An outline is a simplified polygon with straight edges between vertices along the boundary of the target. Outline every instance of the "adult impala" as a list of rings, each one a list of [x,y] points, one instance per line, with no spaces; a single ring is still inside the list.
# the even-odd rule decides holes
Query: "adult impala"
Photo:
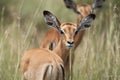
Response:
[[[93,14],[91,14],[87,16],[81,21],[79,25],[77,25],[73,23],[68,22],[66,23],[61,24],[57,18],[52,13],[48,11],[44,11],[43,13],[45,18],[46,23],[51,26],[58,31],[59,34],[60,32],[60,39],[57,46],[56,47],[53,51],[43,48],[35,49],[30,50],[25,53],[22,58],[21,64],[21,68],[22,72],[24,75],[25,79],[30,80],[64,80],[64,70],[63,61],[65,58],[64,54],[65,55],[68,55],[68,53],[63,52],[67,50],[69,51],[70,48],[74,46],[74,39],[77,34],[79,31],[87,28],[90,27],[90,26],[95,18],[95,15]]]

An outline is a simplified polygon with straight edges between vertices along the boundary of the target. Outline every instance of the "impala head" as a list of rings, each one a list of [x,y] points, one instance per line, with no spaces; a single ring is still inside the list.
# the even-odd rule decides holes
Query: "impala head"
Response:
[[[51,12],[47,11],[43,11],[43,14],[45,18],[46,23],[50,26],[51,26],[57,30],[61,35],[62,41],[65,43],[66,47],[70,47],[69,48],[74,46],[74,39],[78,32],[81,30],[88,28],[92,25],[94,18],[95,20],[95,15],[94,14],[90,14],[81,20],[81,21],[78,25],[73,23],[69,23],[71,22],[61,24],[57,18],[57,17],[52,14]]]
[[[84,17],[89,14],[94,12],[95,9],[100,8],[102,7],[105,1],[106,0],[95,0],[95,2],[91,5],[76,5],[73,0],[64,0],[64,2],[67,8],[71,9],[76,13],[83,16]]]

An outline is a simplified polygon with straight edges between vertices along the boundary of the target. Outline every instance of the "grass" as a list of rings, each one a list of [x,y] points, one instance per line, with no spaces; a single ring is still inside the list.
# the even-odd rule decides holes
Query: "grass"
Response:
[[[92,29],[91,29],[86,33],[86,37],[84,37],[82,45],[79,46],[76,52],[76,60],[74,66],[75,67],[77,67],[78,68],[75,68],[74,73],[75,74],[76,80],[78,79],[78,75],[80,80],[119,80],[120,78],[120,62],[119,64],[120,56],[120,50],[119,43],[120,45],[119,39],[120,41],[120,35],[118,31],[115,31],[117,33],[112,33],[114,32],[114,29],[112,29],[113,31],[111,31],[110,28],[108,32],[104,32],[98,36],[97,34],[96,36],[97,30]],[[109,26],[114,28],[115,26],[111,25],[112,26]],[[77,76],[75,73],[78,72]],[[94,32],[92,31],[94,30]]]
[[[21,17],[16,18],[11,21],[11,23],[7,24],[4,15],[4,10],[7,9],[3,7],[2,12],[1,10],[0,29],[0,80],[22,80],[22,76],[20,70],[19,65],[22,54],[27,50],[33,48],[39,47],[46,32],[48,30],[43,19],[42,12],[45,9],[49,10],[52,12],[63,22],[69,21],[70,22],[75,22],[76,18],[76,16],[72,11],[65,8],[63,3],[62,1],[58,2],[59,1],[53,0],[56,2],[52,2],[48,0],[46,1],[40,1],[41,3],[37,0],[37,3],[34,3],[35,6],[27,4],[27,7],[25,7],[26,2],[23,0],[22,2],[18,3],[19,5],[15,8],[19,9],[17,11],[20,15]],[[117,13],[113,11],[113,4],[111,8],[111,3],[106,3],[105,10],[100,10],[97,12],[97,16],[96,20],[91,28],[87,30],[83,40],[81,44],[80,44],[75,52],[76,56],[75,58],[74,69],[74,73],[73,80],[119,80],[120,78],[120,31],[118,18],[120,17]],[[32,0],[30,0],[30,3],[32,3]],[[33,6],[34,7],[29,7],[29,6]],[[58,3],[62,2],[61,3],[61,4]],[[30,14],[29,15],[29,16],[26,15]],[[20,21],[23,20],[23,22]],[[53,6],[54,3],[54,8]]]

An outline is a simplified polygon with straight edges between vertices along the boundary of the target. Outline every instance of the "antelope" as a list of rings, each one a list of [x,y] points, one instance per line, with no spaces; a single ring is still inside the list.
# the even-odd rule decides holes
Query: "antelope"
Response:
[[[73,10],[74,12],[78,14],[77,21],[76,23],[79,24],[79,23],[83,18],[89,14],[94,12],[95,9],[100,8],[102,7],[105,0],[97,0],[91,5],[77,5],[71,0],[64,0],[66,7]],[[54,29],[50,29],[46,34],[46,35],[41,46],[43,48],[48,48],[46,49],[54,50],[54,49],[58,43],[60,39],[60,34]],[[81,42],[85,32],[85,30],[81,30],[83,31],[79,31],[75,38],[74,44],[75,44],[73,51],[74,53],[74,51]],[[65,68],[66,66],[68,70],[69,64],[69,57],[68,55],[67,60],[68,61],[64,62],[65,64]],[[74,60],[74,54],[72,54],[72,63],[70,64],[73,64]],[[65,51],[63,52],[67,52],[69,51]],[[53,36],[50,35],[51,33],[52,35]]]
[[[74,39],[76,35],[77,35],[79,31],[83,30],[91,26],[95,18],[95,14],[90,14],[83,19],[82,20],[79,24],[80,25],[74,24],[76,23],[66,22],[61,24],[59,20],[58,20],[56,16],[55,16],[50,12],[45,10],[44,12],[43,10],[43,14],[45,18],[45,21],[48,25],[53,27],[60,35],[60,39],[56,47],[53,51],[50,50],[45,48],[33,49],[30,50],[25,53],[22,58],[21,63],[21,70],[24,75],[24,78],[28,80],[64,80],[64,63],[63,63],[66,58],[64,57],[67,57],[68,53],[63,51],[69,51],[74,45]],[[51,35],[52,37],[52,34]]]

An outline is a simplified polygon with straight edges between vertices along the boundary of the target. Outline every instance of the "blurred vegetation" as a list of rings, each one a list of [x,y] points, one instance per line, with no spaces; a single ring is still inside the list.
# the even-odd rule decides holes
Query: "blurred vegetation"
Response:
[[[48,10],[55,14],[61,22],[76,22],[77,15],[71,10],[67,9],[64,4],[63,0],[0,0],[0,80],[20,80],[22,79],[19,67],[20,60],[23,53],[27,50],[33,48],[38,48],[40,45],[46,32],[47,32],[48,28],[44,21],[44,19],[42,13],[43,10]],[[103,8],[96,11],[97,18],[96,19],[92,27],[86,31],[86,33],[82,42],[75,52],[76,56],[74,66],[74,79],[72,80],[119,80],[120,78],[120,26],[120,0],[106,0],[105,4]],[[78,4],[91,4],[95,1],[93,0],[76,0],[74,1]]]

